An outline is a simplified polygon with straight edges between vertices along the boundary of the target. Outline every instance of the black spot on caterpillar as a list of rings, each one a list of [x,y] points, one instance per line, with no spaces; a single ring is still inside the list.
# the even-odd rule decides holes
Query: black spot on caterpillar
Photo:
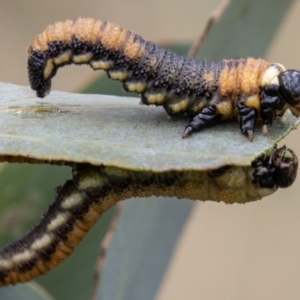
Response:
[[[284,146],[278,149],[274,147],[270,152],[259,157],[249,167],[228,166],[209,172],[199,172],[195,171],[187,172],[173,171],[158,173],[124,170],[111,167],[100,167],[83,164],[75,165],[73,169],[73,179],[57,189],[55,201],[43,215],[41,221],[26,234],[23,238],[8,245],[0,250],[0,286],[11,285],[21,282],[25,282],[44,274],[57,266],[70,255],[86,234],[89,229],[93,226],[103,213],[119,201],[133,197],[148,197],[152,195],[170,197],[222,201],[229,203],[244,203],[256,200],[273,193],[278,187],[285,188],[291,185],[296,178],[298,163],[297,158],[293,151]]]
[[[239,118],[241,131],[252,142],[256,120],[261,119],[263,124],[262,130],[265,135],[271,126],[274,118],[281,117],[288,107],[297,118],[300,114],[300,72],[293,70],[287,70],[280,64],[272,64],[260,59],[253,58],[224,60],[217,62],[197,60],[177,55],[171,51],[163,49],[135,34],[112,23],[99,21],[87,18],[79,18],[73,21],[58,22],[50,26],[32,42],[28,50],[28,68],[30,85],[37,93],[37,97],[44,97],[50,92],[51,80],[59,67],[70,63],[81,64],[89,64],[94,70],[101,69],[106,70],[109,77],[123,82],[123,86],[126,91],[139,93],[144,104],[162,105],[170,116],[188,113],[192,118],[184,130],[183,137],[187,137],[194,132],[215,124],[222,120]]]

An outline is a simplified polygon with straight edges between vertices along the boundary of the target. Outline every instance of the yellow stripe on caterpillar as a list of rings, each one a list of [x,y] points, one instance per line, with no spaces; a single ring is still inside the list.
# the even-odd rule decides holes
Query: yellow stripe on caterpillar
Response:
[[[35,254],[32,250],[28,249],[24,251],[19,253],[14,254],[11,258],[11,261],[15,264],[20,264],[24,262],[26,262],[32,259],[35,255]]]
[[[113,66],[113,62],[111,61],[106,61],[102,60],[94,61],[93,59],[90,63],[91,67],[95,70],[100,69],[104,70],[108,70],[112,68]]]
[[[34,251],[38,251],[48,247],[53,242],[54,238],[53,234],[45,233],[43,236],[35,240],[30,247],[30,249]]]
[[[50,222],[47,226],[47,231],[50,232],[54,231],[61,227],[62,226],[71,218],[71,214],[68,212],[57,212],[56,216],[53,218],[52,218]]]
[[[84,198],[82,194],[78,192],[74,192],[72,193],[66,197],[65,198],[61,203],[61,207],[66,210],[68,210],[72,208],[81,204],[84,200]]]
[[[93,56],[91,53],[86,53],[88,54],[74,55],[72,59],[74,63],[78,64],[89,63]]]
[[[145,91],[147,86],[148,85],[144,82],[128,82],[128,81],[124,83],[125,86],[127,91],[130,92],[134,92],[141,93]]]

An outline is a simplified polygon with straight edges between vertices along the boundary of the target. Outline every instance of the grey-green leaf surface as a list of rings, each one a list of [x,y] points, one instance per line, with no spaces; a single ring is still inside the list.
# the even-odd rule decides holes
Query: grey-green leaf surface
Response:
[[[54,298],[41,286],[35,283],[30,283],[28,284],[20,285],[13,287],[12,286],[8,287],[1,288],[0,293],[0,299],[3,300],[54,300]]]
[[[95,165],[103,165],[136,170],[151,170],[156,173],[171,170],[201,170],[214,169],[227,165],[237,165],[246,166],[250,165],[254,158],[269,149],[298,124],[298,120],[288,112],[281,120],[276,121],[268,136],[264,136],[258,129],[255,138],[255,142],[251,143],[241,134],[237,123],[230,122],[205,130],[186,139],[181,138],[182,131],[188,119],[171,120],[161,108],[138,105],[136,98],[121,97],[100,95],[87,95],[57,92],[53,92],[44,100],[36,99],[28,88],[2,83],[0,87],[0,121],[1,131],[0,156],[26,161],[33,159],[39,162],[75,163],[89,163]]]

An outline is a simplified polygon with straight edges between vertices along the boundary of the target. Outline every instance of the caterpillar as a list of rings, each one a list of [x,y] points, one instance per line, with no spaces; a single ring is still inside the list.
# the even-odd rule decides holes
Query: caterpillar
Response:
[[[297,158],[293,151],[283,146],[277,150],[276,145],[270,152],[260,156],[249,167],[227,166],[208,172],[190,171],[191,172],[173,171],[158,173],[135,171],[103,166],[99,167],[86,164],[73,165],[73,178],[56,190],[56,199],[43,215],[41,221],[22,238],[6,246],[0,250],[0,286],[13,285],[21,282],[25,282],[44,274],[58,265],[70,255],[86,234],[89,229],[93,226],[103,213],[119,201],[133,197],[148,197],[152,195],[170,197],[221,201],[228,203],[244,203],[256,200],[273,193],[279,188],[285,188],[290,186],[296,178],[298,163]]]
[[[286,70],[284,66],[278,63],[273,64],[260,59],[249,58],[245,59],[232,59],[216,62],[205,60],[196,60],[175,54],[171,51],[161,48],[152,42],[146,41],[140,36],[113,23],[99,21],[88,18],[79,18],[73,21],[58,22],[47,27],[43,33],[37,36],[28,48],[28,71],[31,88],[36,91],[38,97],[44,97],[50,92],[51,84],[51,78],[55,75],[58,68],[67,64],[88,64],[95,70],[101,69],[106,71],[110,79],[123,81],[123,87],[126,91],[140,94],[142,104],[162,106],[170,116],[188,114],[191,118],[183,133],[183,138],[187,137],[193,133],[224,120],[238,119],[241,131],[251,142],[254,137],[254,131],[257,119],[262,121],[262,131],[266,136],[276,117],[282,117],[288,107],[297,118],[300,114],[300,72],[295,70]]]

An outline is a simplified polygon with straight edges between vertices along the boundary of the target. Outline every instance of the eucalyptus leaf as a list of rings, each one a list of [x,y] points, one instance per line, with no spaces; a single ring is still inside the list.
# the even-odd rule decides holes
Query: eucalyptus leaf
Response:
[[[131,199],[126,201],[116,232],[108,251],[101,275],[101,284],[98,292],[97,299],[152,299],[159,286],[167,264],[171,257],[173,249],[180,234],[187,218],[189,217],[193,201],[179,201],[175,198],[162,198],[152,197],[144,201],[141,199]]]
[[[138,105],[136,98],[96,95],[87,95],[57,92],[52,92],[50,96],[42,100],[32,97],[32,91],[28,88],[4,83],[0,83],[0,123],[1,129],[0,158],[5,161],[68,163],[89,163],[95,165],[103,165],[135,170],[150,170],[154,172],[159,172],[171,170],[195,170],[202,171],[214,169],[227,165],[249,166],[254,158],[270,149],[291,130],[295,128],[300,121],[288,112],[281,120],[276,121],[268,136],[264,136],[261,132],[257,130],[254,143],[249,142],[240,132],[238,124],[234,122],[229,122],[203,131],[183,140],[180,135],[188,119],[183,117],[176,120],[169,119],[164,111],[160,108]]]

